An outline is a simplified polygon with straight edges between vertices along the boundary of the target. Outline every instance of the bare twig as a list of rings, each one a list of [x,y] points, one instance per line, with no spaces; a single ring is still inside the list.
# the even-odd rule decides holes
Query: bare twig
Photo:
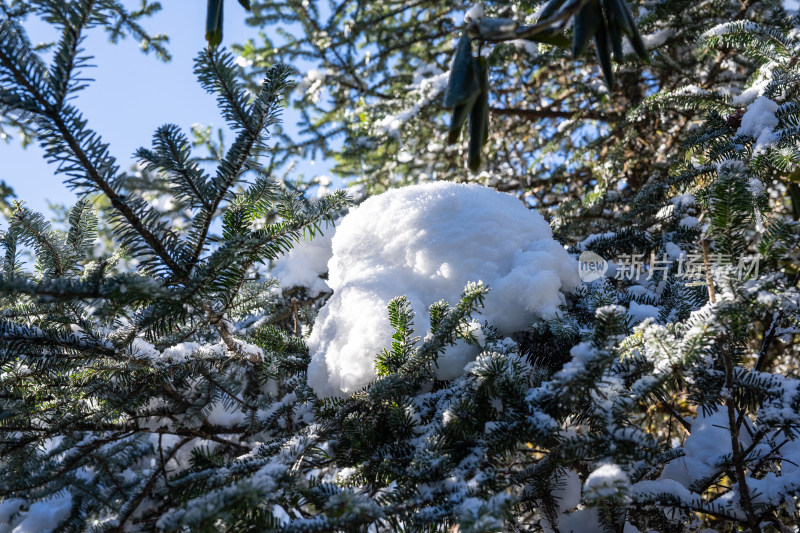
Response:
[[[294,296],[291,301],[293,308],[294,324],[294,328],[293,326],[295,336],[299,336],[299,327],[298,304],[298,299]]]
[[[714,281],[709,258],[711,240],[707,238],[701,239],[701,243],[703,254],[703,259],[706,278],[707,285],[708,287],[709,299],[712,303],[716,303],[716,299]]]

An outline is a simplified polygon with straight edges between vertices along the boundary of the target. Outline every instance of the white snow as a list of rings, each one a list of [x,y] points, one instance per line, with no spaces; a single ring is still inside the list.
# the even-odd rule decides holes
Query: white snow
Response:
[[[282,526],[286,524],[291,521],[290,515],[286,512],[284,508],[277,504],[273,506],[272,513],[276,519]]]
[[[628,294],[635,296],[645,297],[649,297],[656,298],[656,293],[641,285],[633,285],[626,288],[625,291]]]
[[[539,53],[539,48],[538,43],[531,41],[523,39],[518,39],[507,42],[509,44],[514,46],[518,49],[523,50],[532,57],[538,57]]]
[[[727,412],[722,407],[715,412],[705,415],[699,410],[698,415],[692,425],[691,433],[687,438],[683,446],[685,456],[677,458],[666,465],[662,473],[661,479],[671,479],[680,483],[687,488],[692,488],[693,484],[709,476],[717,470],[717,465],[721,463],[726,455],[731,455],[731,439],[728,424]],[[739,438],[745,447],[749,446],[750,441],[746,431],[742,431]]]
[[[696,228],[700,226],[700,222],[698,218],[691,216],[687,216],[682,218],[679,222],[679,227],[690,228]]]
[[[471,6],[467,11],[464,18],[464,22],[467,23],[480,20],[484,16],[485,12],[484,7],[482,3],[478,3]]]
[[[636,324],[650,318],[658,320],[660,310],[656,307],[651,305],[641,304],[632,300],[629,305],[628,314]]]
[[[72,506],[72,496],[68,493],[64,495],[49,498],[33,503],[26,512],[21,510],[23,500],[13,499],[0,503],[0,533],[45,533],[53,530],[69,517]]]
[[[630,482],[628,476],[620,466],[612,463],[608,463],[600,466],[589,475],[584,484],[584,496],[590,500],[604,500],[616,497],[627,492]]]
[[[246,417],[245,413],[241,411],[239,404],[231,404],[227,405],[223,402],[219,401],[212,404],[206,418],[209,424],[221,426],[232,427],[246,422]]]
[[[589,342],[581,342],[570,349],[571,360],[564,365],[553,377],[554,380],[560,380],[567,381],[584,372],[586,368],[586,364],[598,356],[598,351],[596,347]]]
[[[636,483],[631,486],[630,493],[634,501],[649,500],[660,495],[667,494],[677,499],[684,504],[689,505],[699,506],[701,500],[697,494],[692,492],[676,481],[668,479],[660,479],[656,480],[644,480]]]
[[[676,90],[671,93],[673,95],[708,95],[709,91],[700,87],[696,85],[691,84],[680,88]]]
[[[755,79],[748,88],[738,95],[731,99],[731,103],[735,105],[744,105],[749,104],[759,97],[763,95],[773,78],[772,73],[775,68],[779,65],[772,60],[758,68]]]
[[[479,346],[484,347],[486,344],[486,335],[482,328],[480,324],[477,320],[473,319],[468,325],[469,329],[469,333],[472,335]]]
[[[703,33],[702,37],[707,38],[724,36],[732,31],[736,32],[745,31],[759,32],[760,28],[758,24],[751,22],[745,22],[741,27],[739,22],[735,23],[728,22],[719,24],[708,30]]]
[[[141,337],[135,337],[132,342],[128,354],[135,359],[148,359],[155,363],[179,363],[186,362],[200,353],[207,356],[220,356],[226,354],[228,350],[222,340],[214,344],[203,344],[196,342],[183,342],[167,348],[162,352],[158,350],[150,343]],[[258,346],[235,338],[237,354],[246,356],[252,359],[263,359],[264,355],[262,350]],[[227,321],[229,333],[235,334],[237,330]]]
[[[567,515],[562,515],[559,519],[559,530],[563,533],[604,533],[604,529],[600,524],[599,517],[596,508],[583,508]]]
[[[563,292],[578,288],[577,264],[553,238],[551,229],[542,216],[528,209],[516,198],[479,185],[434,182],[394,190],[368,199],[342,220],[332,240],[333,257],[329,263],[329,284],[334,294],[320,311],[308,342],[313,357],[308,372],[309,383],[319,395],[344,395],[363,387],[375,378],[374,361],[376,353],[390,345],[392,332],[388,319],[387,306],[391,298],[405,294],[415,314],[415,331],[422,337],[429,329],[428,306],[442,299],[455,304],[467,283],[481,281],[490,288],[481,320],[487,319],[503,336],[522,329],[537,317],[552,317],[564,300]],[[449,348],[440,360],[437,374],[440,379],[450,379],[461,374],[465,365],[477,355],[479,348],[463,343]]]
[[[236,65],[242,68],[248,68],[252,66],[253,64],[253,60],[242,56],[237,56],[234,62]]]
[[[664,220],[669,218],[673,214],[675,206],[671,204],[668,204],[663,207],[657,212],[656,217],[659,220]]]
[[[744,135],[752,137],[757,140],[753,148],[753,154],[755,155],[761,152],[770,145],[776,142],[777,137],[773,130],[778,126],[779,120],[775,114],[779,107],[777,103],[769,99],[764,96],[760,96],[752,103],[748,107],[746,112],[742,117],[741,125],[737,131],[737,135]]]
[[[311,298],[330,291],[329,285],[320,276],[326,272],[328,262],[332,254],[331,243],[334,232],[334,227],[328,226],[323,228],[323,234],[318,234],[311,240],[305,239],[296,244],[288,253],[277,260],[272,271],[272,276],[278,279],[282,287],[287,288],[299,286],[306,287]]]
[[[754,371],[750,371],[752,375],[758,376],[766,380],[771,381],[773,392],[773,399],[762,406],[760,411],[761,419],[775,424],[796,425],[800,424],[800,414],[793,406],[800,391],[800,381],[792,379],[780,374],[772,374]]]
[[[672,242],[666,242],[664,249],[667,255],[670,260],[677,261],[685,253],[679,246]]]
[[[681,359],[681,353],[679,340],[668,329],[663,326],[648,322],[637,326],[636,330],[641,331],[641,336],[645,348],[644,353],[647,359],[653,363],[655,368],[655,373],[643,377],[642,386],[648,386],[648,380],[657,378],[664,373],[670,371],[674,364],[678,363]]]
[[[578,247],[581,251],[585,251],[588,247],[592,243],[597,240],[604,239],[608,239],[612,238],[616,236],[616,232],[607,232],[603,233],[597,233],[589,235],[588,237],[578,243]]]
[[[579,476],[575,471],[568,469],[561,474],[555,477],[554,486],[552,493],[553,498],[558,502],[559,512],[564,515],[580,503],[581,495],[581,484]]]
[[[689,207],[697,204],[697,200],[695,196],[691,194],[684,194],[676,196],[669,200],[673,205],[683,207]]]
[[[662,29],[652,34],[641,35],[643,43],[648,50],[652,50],[661,46],[670,38],[674,36],[675,32],[673,28],[665,28],[667,29]],[[627,39],[623,45],[623,55],[631,55],[635,54],[633,47]]]
[[[14,498],[0,501],[0,533],[11,533],[14,522],[18,521],[20,510],[24,508],[25,500]]]

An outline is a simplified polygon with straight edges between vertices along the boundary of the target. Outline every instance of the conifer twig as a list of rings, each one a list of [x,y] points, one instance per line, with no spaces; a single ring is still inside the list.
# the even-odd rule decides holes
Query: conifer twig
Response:
[[[753,533],[761,533],[758,520],[754,511],[746,478],[743,455],[739,445],[739,427],[736,416],[737,410],[733,394],[734,366],[729,349],[723,349],[723,359],[725,367],[725,399],[732,449],[732,460],[739,488],[740,503],[746,515],[748,524]]]
[[[701,243],[703,254],[703,260],[710,303],[716,303],[716,299],[714,281],[709,258],[710,245],[711,241],[707,238],[701,239]]]

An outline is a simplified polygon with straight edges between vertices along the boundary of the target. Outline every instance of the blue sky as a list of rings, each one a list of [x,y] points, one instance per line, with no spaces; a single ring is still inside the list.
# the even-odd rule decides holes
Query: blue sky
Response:
[[[149,146],[155,129],[165,123],[176,123],[188,133],[191,125],[196,123],[223,128],[225,124],[216,108],[214,96],[205,93],[196,82],[193,72],[193,59],[204,46],[205,2],[198,0],[165,0],[161,12],[142,23],[149,33],[166,33],[170,38],[168,48],[173,57],[171,62],[163,63],[153,55],[144,55],[133,40],[127,39],[115,45],[109,43],[104,31],[100,29],[90,32],[84,48],[94,56],[93,66],[84,73],[95,80],[77,96],[75,102],[88,120],[89,126],[99,132],[124,170],[134,162],[132,155],[139,146]],[[0,143],[0,179],[12,186],[20,199],[24,199],[31,209],[48,212],[48,201],[69,204],[75,201],[75,196],[42,158],[43,151],[34,143],[22,150],[18,138],[8,143]],[[223,46],[242,42],[257,35],[257,29],[246,26],[244,22],[246,13],[237,3],[228,1],[226,5]],[[54,38],[46,24],[30,19],[25,26],[34,43]],[[126,1],[126,5],[135,5],[139,2]],[[308,171],[314,171],[313,167],[302,165]],[[293,118],[287,115],[287,126]]]

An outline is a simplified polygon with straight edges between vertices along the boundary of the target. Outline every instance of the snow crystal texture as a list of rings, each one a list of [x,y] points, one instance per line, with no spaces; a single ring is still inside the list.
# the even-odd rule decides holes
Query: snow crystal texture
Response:
[[[552,236],[551,228],[541,215],[528,209],[515,197],[478,185],[435,182],[392,190],[367,200],[344,217],[333,237],[328,283],[334,294],[320,311],[308,342],[312,357],[308,372],[309,385],[321,396],[343,396],[362,388],[375,378],[374,363],[376,353],[390,346],[392,331],[388,320],[387,305],[392,298],[405,295],[415,313],[415,332],[423,337],[429,330],[428,307],[440,299],[455,304],[467,283],[481,281],[490,288],[481,320],[487,320],[504,335],[523,329],[535,318],[553,316],[564,301],[564,293],[578,287],[577,263]],[[451,347],[439,361],[437,377],[447,380],[458,376],[479,351],[477,347],[462,344]]]

